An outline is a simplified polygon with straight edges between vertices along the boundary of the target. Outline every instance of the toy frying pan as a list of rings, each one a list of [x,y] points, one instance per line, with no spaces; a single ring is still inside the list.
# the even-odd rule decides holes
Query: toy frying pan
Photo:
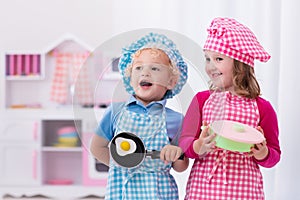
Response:
[[[256,129],[245,124],[240,123],[238,122],[227,120],[218,120],[220,121],[215,121],[213,122],[209,125],[211,134],[213,132],[217,134],[217,135],[214,140],[216,141],[216,146],[225,149],[233,151],[244,152],[249,152],[251,148],[255,144],[262,143],[265,139],[265,138],[261,132],[260,132]]]
[[[111,141],[109,146],[109,150],[112,157],[115,162],[121,166],[127,168],[132,168],[136,167],[143,162],[146,157],[149,156],[153,159],[159,159],[160,157],[160,151],[152,150],[150,151],[145,149],[145,146],[142,140],[138,136],[128,132],[124,132],[117,134]],[[183,159],[183,154],[182,156],[178,159]]]

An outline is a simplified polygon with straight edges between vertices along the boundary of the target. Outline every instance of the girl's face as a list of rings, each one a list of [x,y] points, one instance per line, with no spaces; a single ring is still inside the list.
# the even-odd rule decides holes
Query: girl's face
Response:
[[[146,105],[153,101],[157,101],[162,100],[167,90],[175,88],[176,82],[173,77],[171,72],[169,59],[167,55],[163,51],[150,49],[145,49],[140,52],[140,54],[135,56],[132,66],[131,73],[130,83],[134,90],[136,98],[141,101],[145,105]]]
[[[233,89],[233,75],[234,59],[219,53],[213,51],[205,50],[205,57],[206,61],[205,68],[206,72],[210,78],[214,86],[218,88],[223,89],[234,92]]]

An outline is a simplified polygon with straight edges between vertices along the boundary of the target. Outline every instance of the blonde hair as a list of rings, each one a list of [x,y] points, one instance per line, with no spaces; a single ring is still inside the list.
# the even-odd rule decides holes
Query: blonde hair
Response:
[[[259,84],[255,76],[254,69],[253,67],[237,60],[234,60],[233,73],[233,84],[234,90],[238,95],[249,98],[254,99],[261,95],[261,92]],[[211,82],[210,85],[210,90],[215,90],[217,89]]]
[[[176,83],[179,78],[180,74],[180,72],[175,63],[171,61],[171,60],[167,54],[162,50],[158,48],[146,48],[142,49],[139,49],[136,53],[132,55],[132,63],[133,63],[134,59],[139,57],[141,53],[145,50],[150,50],[150,52],[151,56],[156,57],[160,56],[162,54],[166,55],[168,57],[169,61],[169,65],[172,76],[176,77]],[[130,64],[129,64],[125,72],[125,76],[130,77],[132,70],[132,64]]]

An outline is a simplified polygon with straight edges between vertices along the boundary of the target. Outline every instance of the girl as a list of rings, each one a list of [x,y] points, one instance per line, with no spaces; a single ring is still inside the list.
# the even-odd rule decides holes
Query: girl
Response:
[[[233,19],[225,18],[215,18],[208,29],[208,37],[204,46],[204,50],[206,62],[205,69],[211,80],[211,85],[210,90],[197,93],[194,97],[187,111],[183,124],[181,136],[179,140],[179,144],[185,152],[185,155],[195,160],[188,180],[185,199],[220,200],[260,200],[264,199],[263,184],[263,179],[258,165],[265,167],[272,167],[279,162],[281,153],[278,138],[278,129],[277,118],[274,110],[269,102],[260,97],[260,88],[254,74],[254,58],[266,63],[270,57],[257,40],[254,34],[246,27]],[[215,120],[233,120],[256,128],[265,136],[266,141],[255,145],[249,153],[234,152],[222,149],[216,147],[213,140],[216,134],[208,134],[208,125]],[[201,132],[201,126],[206,126]]]
[[[107,193],[104,199],[111,199],[115,200],[124,199],[130,200],[134,199],[173,200],[178,200],[178,189],[175,181],[170,172],[171,167],[180,172],[185,170],[188,166],[188,159],[178,160],[182,153],[181,148],[170,143],[180,129],[183,115],[164,106],[167,98],[171,98],[175,95],[180,92],[187,79],[187,66],[173,42],[163,35],[150,33],[123,50],[123,54],[120,59],[119,66],[126,89],[132,95],[128,101],[123,103],[116,103],[111,105],[104,116],[92,140],[91,151],[98,160],[110,167],[107,189]],[[127,169],[117,165],[112,159],[109,159],[109,152],[108,145],[114,135],[119,134],[121,132],[130,132],[135,134],[141,138],[147,150],[154,150],[161,151],[160,156],[160,160],[155,160],[147,157],[140,165],[135,168]]]

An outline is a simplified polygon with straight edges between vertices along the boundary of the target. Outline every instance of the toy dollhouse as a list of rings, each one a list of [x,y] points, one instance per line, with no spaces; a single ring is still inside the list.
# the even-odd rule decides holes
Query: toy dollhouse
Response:
[[[5,195],[17,196],[28,195],[42,195],[52,198],[78,198],[91,195],[99,197],[104,196],[107,173],[107,168],[99,165],[89,152],[89,140],[104,110],[94,106],[93,92],[101,65],[101,58],[92,53],[92,48],[73,35],[66,34],[44,49],[37,51],[4,51],[1,72],[1,95],[0,104],[1,108],[0,143],[0,198]],[[73,114],[75,106],[77,114]]]

